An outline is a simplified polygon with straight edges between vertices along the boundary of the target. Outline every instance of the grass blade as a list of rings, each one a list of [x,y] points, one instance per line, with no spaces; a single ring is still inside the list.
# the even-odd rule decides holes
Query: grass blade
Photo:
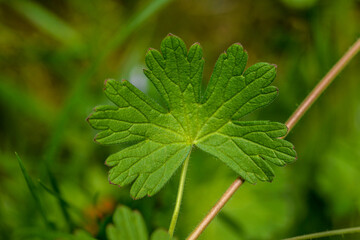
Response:
[[[19,87],[9,83],[6,79],[6,77],[0,76],[0,100],[6,102],[6,106],[8,106],[29,116],[37,119],[49,125],[50,125],[54,118],[56,114],[53,108],[44,102],[29,94],[24,91],[22,91]]]
[[[49,228],[53,229],[55,227],[54,226],[48,219],[45,211],[42,204],[36,187],[34,183],[27,172],[25,166],[24,166],[22,161],[18,154],[15,151],[15,154],[19,164],[21,170],[26,182],[31,194],[35,201],[35,203],[42,216],[44,221]]]
[[[62,200],[60,189],[58,184],[57,181],[54,176],[51,172],[48,166],[47,169],[47,170],[50,181],[50,183],[54,191],[57,195],[58,196],[57,199],[62,213],[70,231],[73,231],[74,229],[74,225],[71,219],[67,208],[66,208],[64,200]]]
[[[80,209],[74,205],[71,204],[67,201],[60,195],[51,189],[47,186],[39,179],[38,182],[41,187],[48,193],[60,201],[61,201],[62,205],[66,208],[70,208],[74,210],[80,215],[82,216],[82,212],[81,209]]]
[[[46,163],[50,166],[59,150],[62,140],[63,134],[70,118],[69,116],[73,109],[82,98],[82,94],[86,88],[87,83],[95,73],[101,62],[105,60],[112,51],[122,45],[127,38],[150,17],[172,0],[156,0],[154,1],[150,1],[148,5],[144,9],[140,9],[134,16],[129,19],[117,33],[108,44],[104,44],[105,48],[85,71],[77,80],[75,84],[71,90],[57,121],[56,121],[53,133],[48,143],[47,149],[44,155]]]
[[[43,7],[41,5],[31,1],[11,1],[9,2],[14,9],[25,17],[38,28],[51,36],[66,45],[77,45],[80,41],[80,37],[76,31],[65,22],[50,11]]]

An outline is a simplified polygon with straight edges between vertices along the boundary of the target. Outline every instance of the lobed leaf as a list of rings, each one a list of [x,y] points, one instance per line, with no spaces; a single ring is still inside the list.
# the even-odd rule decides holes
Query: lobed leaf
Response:
[[[137,211],[132,211],[129,207],[125,206],[118,206],[115,211],[113,215],[113,223],[108,225],[107,226],[106,231],[107,239],[112,240],[148,240],[149,238],[147,229],[143,218],[141,214]],[[168,240],[172,239],[166,231],[162,229],[157,229],[150,235],[150,240]]]
[[[245,70],[248,55],[240,44],[232,44],[225,53],[220,55],[205,93],[201,93],[202,74],[204,62],[200,45],[196,43],[187,50],[185,43],[179,38],[170,34],[161,42],[161,52],[154,49],[149,49],[145,59],[148,69],[144,70],[145,74],[154,85],[164,99],[165,104],[164,108],[126,81],[107,80],[105,84],[105,94],[116,106],[98,106],[88,120],[91,126],[100,131],[94,139],[101,144],[115,144],[124,143],[130,145],[107,158],[106,163],[110,167],[109,180],[116,185],[124,186],[132,183],[131,194],[134,198],[140,198],[146,195],[150,196],[159,191],[182,164],[190,152],[191,148],[195,146],[217,157],[247,181],[254,183],[258,180],[271,181],[275,175],[270,164],[282,166],[295,160],[296,154],[292,144],[280,138],[286,135],[287,129],[284,124],[267,121],[238,121],[244,116],[272,102],[278,94],[277,87],[270,86],[276,75],[276,66],[266,63],[257,63]]]
[[[168,232],[162,229],[158,229],[154,231],[151,236],[150,240],[170,240],[172,239],[168,233]]]
[[[145,223],[140,213],[132,210],[125,206],[118,206],[113,216],[113,224],[109,224],[106,229],[106,235],[109,240],[121,240],[125,239],[132,240],[148,240],[148,235]]]

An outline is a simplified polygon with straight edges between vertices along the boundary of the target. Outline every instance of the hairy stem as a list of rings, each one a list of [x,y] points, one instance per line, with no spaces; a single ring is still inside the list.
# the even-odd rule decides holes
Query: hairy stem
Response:
[[[360,50],[360,37],[350,48],[343,56],[331,69],[323,78],[305,99],[301,104],[291,116],[286,123],[288,130],[288,134],[295,125],[305,113],[317,99],[325,90],[329,85],[350,61]]]
[[[360,231],[360,227],[355,227],[351,228],[347,228],[335,230],[321,232],[299,236],[288,238],[283,240],[298,240],[313,239],[331,236],[347,234],[355,233],[359,233]]]
[[[341,71],[360,50],[360,39],[358,39],[343,56],[331,69],[306,98],[290,117],[286,123],[285,123],[288,128],[288,133],[292,130],[295,125],[305,113],[330,84]],[[197,239],[213,219],[241,185],[245,182],[239,178],[237,178],[221,197],[220,199],[190,235],[187,239],[192,240]],[[286,136],[282,137],[285,138]]]
[[[223,207],[236,191],[242,184],[245,181],[238,177],[227,190],[220,199],[213,207],[203,220],[192,233],[187,239],[188,240],[193,240],[198,238],[199,236],[205,229],[208,225]]]
[[[191,153],[191,149],[183,165],[182,171],[181,174],[179,186],[177,196],[176,202],[174,210],[170,224],[168,232],[171,238],[169,239],[172,239],[176,225],[178,217],[180,210],[184,188],[187,170]]]

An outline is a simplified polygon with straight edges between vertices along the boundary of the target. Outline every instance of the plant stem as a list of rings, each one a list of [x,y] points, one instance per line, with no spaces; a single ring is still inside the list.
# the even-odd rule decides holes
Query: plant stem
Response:
[[[358,39],[343,56],[331,69],[306,98],[290,117],[286,123],[285,123],[288,128],[287,135],[304,114],[324,91],[328,86],[355,55],[359,52],[360,48],[360,39]],[[213,219],[241,185],[245,182],[239,178],[237,178],[221,197],[220,199],[190,235],[187,239],[192,240],[197,239]],[[286,136],[282,137],[285,138]]]
[[[339,235],[345,234],[356,233],[360,232],[360,227],[355,227],[351,228],[347,228],[335,230],[321,232],[299,236],[288,238],[283,240],[299,240],[312,239],[325,237]]]
[[[331,69],[317,85],[305,99],[301,104],[291,116],[286,123],[288,130],[288,134],[294,126],[317,99],[325,90],[329,85],[335,78],[343,69],[355,55],[359,52],[360,48],[360,37],[350,48],[343,56]]]
[[[191,153],[191,150],[190,150],[186,159],[183,165],[183,166],[181,174],[179,186],[177,196],[176,202],[174,210],[170,224],[168,234],[169,232],[170,238],[171,239],[172,239],[176,225],[180,210],[185,183],[186,175],[190,157]]]
[[[213,207],[203,220],[192,233],[187,239],[188,240],[193,240],[198,238],[199,236],[218,213],[237,190],[242,184],[245,181],[238,177],[227,190],[220,199]]]

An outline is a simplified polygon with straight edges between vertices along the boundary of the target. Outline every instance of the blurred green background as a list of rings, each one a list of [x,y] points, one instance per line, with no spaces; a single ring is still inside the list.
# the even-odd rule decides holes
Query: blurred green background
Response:
[[[240,42],[249,54],[248,66],[261,60],[278,65],[278,74],[273,84],[280,89],[279,97],[269,106],[250,115],[250,119],[266,119],[282,122],[286,120],[321,78],[360,35],[360,0],[332,0],[242,0],[177,0],[105,0],[1,1],[0,5],[0,239],[52,239],[46,232],[72,233],[77,229],[85,229],[99,239],[106,239],[104,228],[110,222],[115,206],[121,204],[137,210],[143,215],[149,232],[159,227],[168,228],[175,201],[179,178],[179,170],[166,187],[153,197],[134,201],[129,197],[129,188],[119,188],[108,183],[107,176],[108,169],[103,163],[107,156],[119,147],[101,147],[91,140],[95,134],[85,120],[94,106],[109,103],[102,91],[105,78],[128,79],[143,91],[156,98],[156,93],[143,74],[145,52],[149,47],[158,48],[162,39],[170,32],[181,37],[189,45],[197,41],[203,46],[205,62],[204,85],[208,80],[217,57],[232,43]],[[284,168],[277,168],[274,183],[244,184],[204,233],[200,239],[277,239],[308,233],[360,225],[360,58],[358,55],[345,69],[287,137],[295,145],[299,161]],[[197,150],[191,158],[182,207],[175,235],[181,240],[187,236],[237,176],[221,162]],[[31,195],[14,154],[19,153],[30,176],[34,182],[42,208]],[[360,234],[334,237],[330,239],[360,239]]]

